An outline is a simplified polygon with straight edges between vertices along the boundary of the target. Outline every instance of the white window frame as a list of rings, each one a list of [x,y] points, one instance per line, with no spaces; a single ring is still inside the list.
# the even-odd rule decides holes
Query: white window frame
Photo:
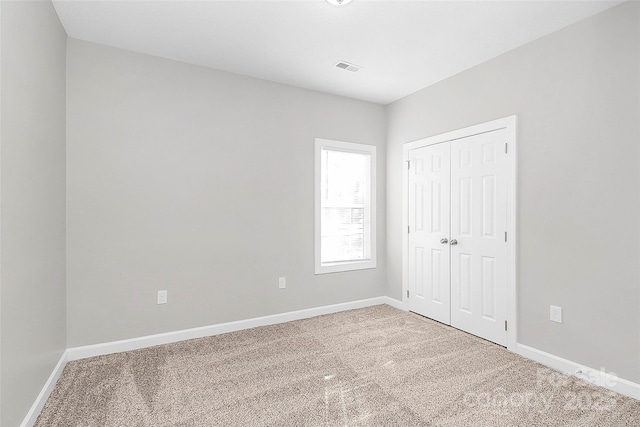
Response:
[[[376,147],[372,145],[329,140],[316,138],[315,143],[315,176],[314,183],[315,205],[315,274],[322,274],[376,268],[376,191],[376,167],[377,163],[376,152]],[[370,259],[328,263],[322,264],[321,259],[321,153],[324,148],[339,151],[370,155],[371,162],[370,171],[369,211],[370,215],[368,223],[370,240],[369,247]],[[365,227],[368,225],[365,218]]]

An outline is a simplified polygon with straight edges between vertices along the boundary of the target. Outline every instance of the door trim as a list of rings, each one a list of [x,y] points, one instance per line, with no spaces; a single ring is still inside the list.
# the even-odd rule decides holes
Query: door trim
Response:
[[[409,142],[403,144],[402,205],[403,236],[402,255],[402,304],[408,307],[408,303],[406,295],[408,290],[408,256],[409,246],[408,231],[409,172],[407,166],[410,150],[430,145],[448,142],[480,134],[503,129],[507,131],[508,154],[507,167],[507,303],[507,319],[508,324],[507,337],[507,348],[512,351],[517,351],[517,243],[516,210],[517,204],[517,117],[515,115],[488,122]]]

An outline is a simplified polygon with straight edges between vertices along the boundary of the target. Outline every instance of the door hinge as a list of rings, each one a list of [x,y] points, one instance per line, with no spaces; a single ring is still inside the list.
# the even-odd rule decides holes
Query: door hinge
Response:
[[[407,290],[406,293],[407,298],[409,298],[409,290]]]
[[[407,233],[410,233],[410,226],[408,226],[407,229]]]
[[[408,160],[406,161],[407,165],[407,169],[410,169],[411,162]]]
[[[508,152],[508,143],[505,143],[505,154],[509,153]]]
[[[507,233],[505,230],[504,235],[504,241],[507,242]]]
[[[504,321],[504,326],[506,332],[508,329],[508,325],[507,320]]]

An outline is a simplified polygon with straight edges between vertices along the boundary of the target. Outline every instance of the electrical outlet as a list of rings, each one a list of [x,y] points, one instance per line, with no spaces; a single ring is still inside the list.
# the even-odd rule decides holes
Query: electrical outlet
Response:
[[[157,304],[166,304],[168,300],[168,295],[166,290],[162,290],[157,292]]]
[[[286,277],[279,277],[279,288],[282,289],[286,288]]]
[[[550,306],[550,320],[558,323],[562,323],[562,308],[557,306]]]

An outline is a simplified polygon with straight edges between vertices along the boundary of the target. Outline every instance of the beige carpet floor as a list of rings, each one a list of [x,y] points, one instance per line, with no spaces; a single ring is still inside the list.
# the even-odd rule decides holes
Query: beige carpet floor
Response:
[[[382,305],[134,351],[69,362],[37,421],[35,426],[226,426],[490,426],[640,426],[640,402],[550,370],[486,341],[414,314]]]

